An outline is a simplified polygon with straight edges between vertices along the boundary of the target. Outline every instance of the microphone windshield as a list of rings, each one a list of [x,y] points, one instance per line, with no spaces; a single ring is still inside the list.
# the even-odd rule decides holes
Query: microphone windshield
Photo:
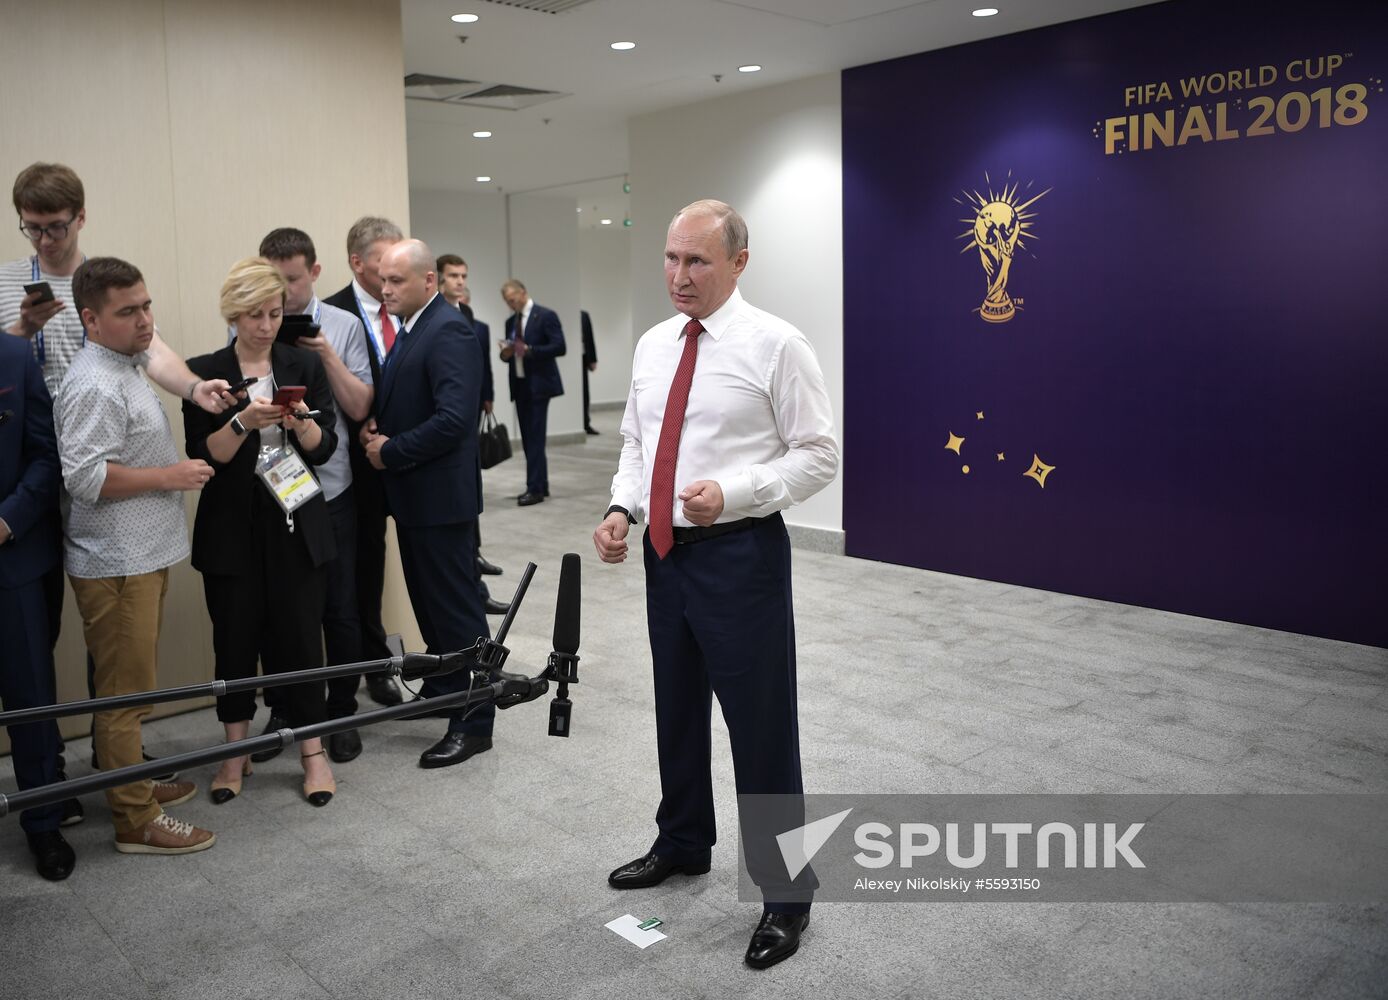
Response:
[[[575,553],[568,553],[563,556],[558,592],[553,638],[553,649],[557,652],[574,655],[578,652],[580,634],[581,583],[580,578],[580,556]]]

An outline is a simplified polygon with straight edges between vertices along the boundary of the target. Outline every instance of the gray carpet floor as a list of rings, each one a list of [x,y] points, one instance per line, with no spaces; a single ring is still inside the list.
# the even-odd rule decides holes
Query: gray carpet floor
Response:
[[[304,803],[293,753],[257,767],[239,799],[217,808],[205,796],[211,768],[194,775],[205,792],[172,813],[218,832],[213,850],[179,858],[116,854],[103,798],[86,798],[87,822],[68,831],[79,865],[69,881],[50,885],[35,875],[16,819],[0,820],[0,998],[120,998],[757,997],[1388,997],[1386,907],[1291,904],[819,904],[800,955],[766,973],[747,970],[740,959],[760,907],[737,900],[735,798],[725,732],[715,711],[714,766],[720,837],[712,873],[635,894],[610,891],[605,873],[648,849],[659,791],[640,560],[616,568],[598,564],[589,541],[615,464],[617,413],[595,414],[602,436],[551,450],[552,500],[528,510],[507,501],[524,485],[520,459],[487,472],[482,551],[507,570],[494,589],[503,598],[527,559],[541,568],[511,636],[512,665],[537,667],[548,652],[560,555],[579,551],[585,566],[582,662],[570,741],[547,738],[545,702],[519,707],[499,717],[494,750],[454,769],[421,771],[415,759],[441,733],[441,722],[398,722],[363,730],[364,755],[335,769],[340,793],[324,810]],[[1386,651],[798,550],[795,565],[802,747],[808,792],[1388,792],[1388,655]],[[153,754],[184,751],[220,738],[210,709],[150,723],[145,744]],[[668,939],[641,951],[603,927],[624,913],[664,918]],[[73,775],[86,773],[89,741],[72,741]]]

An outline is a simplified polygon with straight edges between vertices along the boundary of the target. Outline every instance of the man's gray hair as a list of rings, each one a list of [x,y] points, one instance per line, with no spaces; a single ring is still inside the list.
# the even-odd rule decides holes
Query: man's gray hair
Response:
[[[737,211],[724,202],[712,199],[701,199],[686,206],[677,213],[671,222],[671,227],[681,216],[703,216],[712,218],[722,229],[722,238],[729,260],[748,248],[748,230],[745,221]]]
[[[379,217],[365,216],[358,219],[349,230],[347,237],[347,250],[349,258],[353,256],[365,257],[372,244],[380,240],[388,240],[395,243],[403,238],[402,230],[392,221]]]

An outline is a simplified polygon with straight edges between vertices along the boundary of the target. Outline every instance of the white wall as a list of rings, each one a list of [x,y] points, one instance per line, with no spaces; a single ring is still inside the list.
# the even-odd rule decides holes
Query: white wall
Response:
[[[632,327],[631,229],[615,225],[610,227],[579,229],[580,306],[589,312],[593,325],[598,368],[590,374],[590,394],[593,403],[612,402],[625,403],[630,385],[630,368],[634,341]]]
[[[565,394],[551,401],[548,416],[548,435],[582,433],[580,284],[578,262],[578,234],[574,199],[521,194],[509,196],[508,203],[512,276],[524,283],[533,301],[557,312],[565,333],[567,352],[558,362]]]
[[[631,252],[633,325],[637,335],[674,312],[664,291],[661,263],[666,228],[675,211],[698,198],[712,197],[731,203],[748,220],[750,259],[740,286],[748,301],[793,323],[809,337],[824,372],[842,436],[843,296],[841,106],[840,75],[836,73],[631,119],[629,131],[633,221]],[[842,477],[817,496],[786,514],[791,523],[833,530],[842,530]]]

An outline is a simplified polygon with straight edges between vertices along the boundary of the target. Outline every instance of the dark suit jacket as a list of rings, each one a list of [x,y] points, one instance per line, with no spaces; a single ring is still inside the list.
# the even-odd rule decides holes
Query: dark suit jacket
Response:
[[[491,368],[489,347],[490,333],[488,324],[476,318],[469,306],[459,303],[458,309],[466,319],[476,338],[481,360],[481,390],[480,399],[482,403],[494,401],[494,382]]]
[[[370,361],[373,385],[379,386],[381,375],[381,360],[377,355],[376,346],[369,333],[369,323],[367,317],[362,317],[358,307],[358,302],[350,281],[347,286],[321,301],[341,309],[362,320],[366,328],[361,332],[367,343],[367,351]]]
[[[9,527],[13,537],[0,548],[0,588],[14,587],[37,580],[61,561],[61,525],[57,508],[61,470],[52,416],[52,404],[28,340],[0,333],[0,412],[10,414],[0,426],[0,517]]]
[[[588,365],[597,363],[597,358],[595,344],[590,316],[586,310],[581,310],[581,327],[583,351],[583,363],[586,369]]]
[[[390,439],[380,452],[386,468],[382,475],[389,511],[401,527],[424,527],[472,521],[481,513],[481,477],[477,438],[481,375],[475,336],[459,311],[450,306],[437,294],[391,351],[375,398],[379,432]]]
[[[515,375],[513,362],[508,362],[510,390],[513,402],[518,396],[518,382],[524,381],[525,398],[548,398],[563,395],[563,385],[555,358],[565,355],[566,347],[562,327],[556,312],[532,302],[531,315],[523,333],[527,353],[523,361],[525,380],[518,380]],[[513,312],[506,322],[506,339],[513,339],[517,317]]]
[[[209,453],[206,440],[246,406],[212,415],[186,400],[183,406],[186,451],[190,458],[201,458],[217,470],[199,495],[192,540],[192,565],[200,572],[222,575],[239,575],[251,565],[252,527],[252,504],[260,501],[255,492],[266,490],[254,472],[260,446],[260,431],[252,430],[227,464],[218,463]],[[316,450],[303,449],[292,432],[287,439],[309,465],[322,465],[337,447],[334,400],[320,359],[313,352],[276,343],[271,348],[271,368],[277,386],[302,385],[306,387],[305,404],[322,412],[316,421],[322,429],[322,439]],[[335,558],[335,544],[325,499],[321,493],[294,511],[295,535],[303,540],[314,566],[320,567]],[[188,367],[202,379],[224,378],[234,383],[242,378],[233,343],[218,351],[188,360]],[[269,431],[276,442],[278,431]]]

